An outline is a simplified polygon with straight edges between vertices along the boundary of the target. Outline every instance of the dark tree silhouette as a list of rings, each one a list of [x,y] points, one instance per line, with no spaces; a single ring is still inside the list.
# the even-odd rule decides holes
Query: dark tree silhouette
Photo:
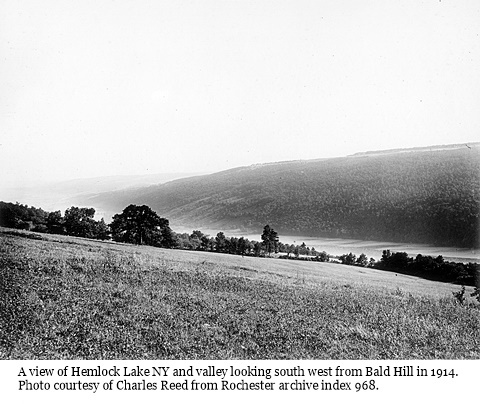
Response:
[[[268,254],[270,256],[272,251],[273,252],[278,252],[278,246],[279,240],[278,233],[272,228],[267,224],[264,228],[261,236],[263,247],[264,245],[265,250]]]
[[[217,252],[224,252],[226,251],[227,243],[225,235],[223,232],[218,232],[215,239],[215,248]]]
[[[149,207],[145,205],[140,206],[131,204],[123,210],[123,212],[114,216],[110,227],[112,231],[112,236],[115,241],[137,244],[143,244],[155,246],[170,247],[174,247],[174,241],[173,234],[169,226],[169,220],[160,217]]]

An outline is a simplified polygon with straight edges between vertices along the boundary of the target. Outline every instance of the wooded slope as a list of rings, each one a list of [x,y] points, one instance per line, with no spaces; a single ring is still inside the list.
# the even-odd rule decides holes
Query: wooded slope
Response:
[[[395,151],[391,153],[373,153],[340,158],[276,163],[237,168],[209,175],[183,179],[141,189],[108,193],[92,196],[88,201],[91,206],[107,210],[120,211],[130,203],[147,204],[161,215],[170,219],[173,225],[198,226],[227,229],[232,228],[259,231],[267,222],[280,233],[352,238],[401,242],[429,243],[448,246],[474,247],[479,245],[480,178],[480,149],[477,144],[458,148],[447,148],[436,150]]]

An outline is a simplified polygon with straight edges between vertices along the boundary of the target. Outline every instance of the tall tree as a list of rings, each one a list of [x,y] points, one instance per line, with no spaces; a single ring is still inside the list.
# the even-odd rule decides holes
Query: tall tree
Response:
[[[225,252],[226,250],[227,245],[227,241],[224,233],[222,232],[218,232],[215,239],[215,248],[217,252]]]
[[[278,252],[278,244],[279,240],[278,233],[272,228],[267,224],[264,228],[261,236],[263,247],[264,245],[265,250],[268,254],[270,256],[272,251],[273,252]]]
[[[251,248],[249,240],[244,238],[245,237],[241,237],[238,241],[238,254],[242,255],[243,256],[244,254],[248,254]]]
[[[162,246],[167,247],[171,247],[174,241],[172,233],[167,219],[161,217],[149,207],[145,205],[140,206],[132,204],[123,210],[122,214],[117,214],[113,217],[113,221],[110,225],[112,232],[112,236],[115,241],[125,242],[135,244],[142,244]]]

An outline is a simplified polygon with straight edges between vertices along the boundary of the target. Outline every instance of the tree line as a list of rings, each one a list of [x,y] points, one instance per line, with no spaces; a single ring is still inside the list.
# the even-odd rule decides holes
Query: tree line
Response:
[[[478,286],[480,282],[480,265],[476,263],[462,263],[447,261],[440,255],[435,257],[419,254],[414,258],[408,256],[407,252],[392,252],[389,250],[383,250],[381,259],[378,261],[372,258],[368,259],[363,253],[358,257],[351,253],[340,256],[339,260],[341,264],[369,267],[384,270],[399,272],[432,280],[457,283],[463,285]]]
[[[66,235],[103,240],[112,240],[118,242],[167,248],[173,248],[262,257],[282,253],[278,258],[327,262],[332,259],[325,251],[319,252],[305,245],[284,244],[279,239],[278,233],[268,224],[264,226],[260,242],[241,237],[228,237],[221,231],[214,237],[195,229],[192,233],[175,233],[170,227],[168,219],[161,217],[147,205],[129,205],[119,214],[114,215],[110,224],[106,224],[103,219],[94,220],[95,208],[70,207],[63,216],[60,211],[48,212],[41,209],[25,205],[0,202],[0,226],[46,233]],[[392,252],[385,249],[380,260],[370,259],[363,253],[358,256],[352,253],[339,256],[338,260],[341,264],[368,267],[402,272],[431,279],[468,285],[474,285],[479,282],[480,265],[475,263],[460,263],[445,261],[442,256],[434,257],[418,254],[414,259],[405,252]]]
[[[106,224],[103,219],[95,220],[95,208],[71,207],[62,215],[61,211],[47,212],[41,209],[17,203],[0,202],[0,226],[34,231],[44,233],[57,234],[103,240],[110,240],[133,244],[182,249],[243,255],[262,256],[269,256],[273,253],[286,253],[288,257],[294,257],[298,258],[302,255],[315,257],[319,260],[328,260],[326,252],[317,253],[314,248],[309,248],[305,244],[299,245],[282,244],[279,240],[278,233],[268,225],[264,227],[260,242],[241,237],[228,237],[221,231],[214,237],[195,229],[191,234],[185,233],[175,233],[170,227],[168,219],[161,217],[147,205],[129,205],[119,214],[114,215],[110,224]]]
[[[87,238],[104,240],[110,238],[110,229],[103,219],[98,220],[94,220],[95,208],[85,208],[73,207],[66,209],[64,216],[60,211],[48,212],[40,208],[30,207],[17,203],[0,202],[0,226],[34,231],[42,233],[61,234]]]

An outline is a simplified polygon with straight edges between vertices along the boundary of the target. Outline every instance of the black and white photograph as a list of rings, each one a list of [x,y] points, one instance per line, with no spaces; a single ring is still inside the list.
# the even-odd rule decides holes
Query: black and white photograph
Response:
[[[237,377],[235,388],[245,387],[249,378],[269,390],[262,368],[284,363],[284,378],[295,378],[299,390],[304,363],[326,364],[319,390],[336,390],[350,372],[334,366],[370,361],[373,376],[425,376],[455,381],[454,364],[468,364],[480,377],[480,2],[473,0],[162,0],[22,0],[0,0],[0,367],[10,367],[21,402],[44,383],[34,379],[45,360],[65,369],[71,364],[99,370],[119,361],[134,361],[139,377],[142,364],[158,373],[172,363],[185,363],[185,374],[211,362],[228,370],[209,368],[216,376]],[[124,368],[125,383],[118,381],[117,390],[155,390],[129,378],[133,370]],[[91,394],[63,383],[58,394],[88,400]],[[362,373],[356,390],[379,389]],[[442,369],[422,368],[423,361],[442,363]],[[188,381],[188,390],[200,389],[199,377]],[[93,375],[72,370],[70,381]]]

